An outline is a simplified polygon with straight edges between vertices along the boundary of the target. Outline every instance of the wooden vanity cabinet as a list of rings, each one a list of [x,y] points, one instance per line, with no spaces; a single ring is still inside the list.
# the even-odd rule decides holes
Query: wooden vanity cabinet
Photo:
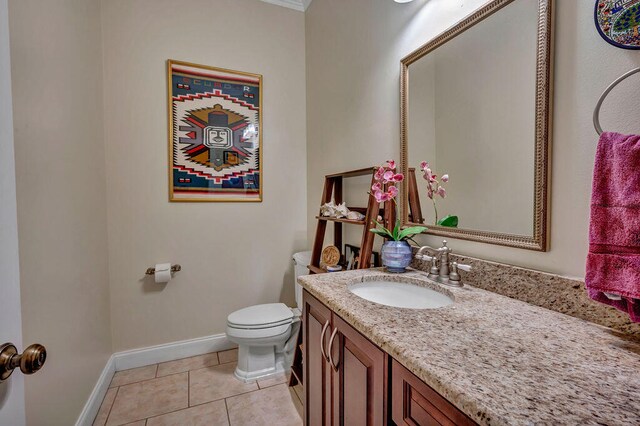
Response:
[[[305,402],[304,407],[305,425],[320,426],[331,425],[332,421],[331,412],[331,388],[332,370],[324,351],[328,341],[327,331],[330,327],[332,314],[330,309],[304,291],[303,301],[303,372],[305,391]]]
[[[419,425],[468,426],[477,424],[399,363],[392,359],[391,381],[392,385],[392,420],[397,426],[406,425],[414,426]]]
[[[305,290],[303,295],[304,311],[303,342],[305,389],[305,425],[309,426],[404,425],[429,425],[464,426],[477,424],[444,398],[348,324]]]
[[[364,425],[371,426],[387,424],[386,419],[387,384],[386,380],[387,362],[387,355],[306,291],[303,296],[304,304],[304,352],[305,402],[305,422],[306,426],[333,425]]]

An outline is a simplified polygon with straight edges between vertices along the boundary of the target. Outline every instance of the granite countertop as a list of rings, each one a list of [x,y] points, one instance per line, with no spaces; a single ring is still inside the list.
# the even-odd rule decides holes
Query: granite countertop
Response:
[[[486,425],[573,424],[640,425],[640,344],[627,340],[605,327],[467,285],[459,289],[439,285],[427,280],[423,273],[391,274],[371,269],[299,277],[299,282],[310,293],[475,421]],[[454,304],[437,309],[417,310],[389,307],[364,300],[348,291],[347,284],[365,280],[408,281],[443,291],[455,299]]]

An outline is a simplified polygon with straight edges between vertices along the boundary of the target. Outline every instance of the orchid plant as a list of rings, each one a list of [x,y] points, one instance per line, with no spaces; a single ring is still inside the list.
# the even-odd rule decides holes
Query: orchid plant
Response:
[[[453,227],[456,227],[458,223],[458,216],[448,216],[439,221],[438,217],[438,213],[436,199],[437,195],[443,199],[446,197],[447,193],[443,185],[449,181],[449,174],[443,174],[438,180],[438,176],[434,174],[427,161],[422,161],[420,164],[420,169],[423,173],[423,177],[427,182],[427,196],[432,200],[434,209],[435,217],[434,225]]]
[[[404,180],[404,174],[396,172],[396,164],[394,160],[388,160],[386,166],[380,166],[374,176],[375,183],[373,184],[369,193],[378,203],[382,202],[393,201],[394,206],[397,210],[397,205],[396,198],[399,192],[396,185]],[[395,241],[404,241],[409,240],[413,241],[412,237],[428,229],[423,226],[417,226],[401,229],[400,219],[397,219],[393,230],[389,230],[377,221],[376,222],[377,227],[370,229],[370,231],[385,238]]]

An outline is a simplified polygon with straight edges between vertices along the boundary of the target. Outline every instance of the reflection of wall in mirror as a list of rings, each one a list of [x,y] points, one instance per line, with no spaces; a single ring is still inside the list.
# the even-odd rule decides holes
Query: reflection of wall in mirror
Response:
[[[410,67],[410,118],[419,115],[419,111],[411,111],[414,105],[413,99],[420,92],[432,101],[421,100],[422,111],[433,111],[435,118],[414,119],[410,125],[409,162],[414,168],[424,155],[429,160],[438,174],[449,173],[451,181],[446,185],[448,192],[447,199],[437,199],[440,219],[449,214],[459,215],[461,228],[532,236],[533,226],[536,44],[537,38],[537,1],[515,1],[489,18],[448,42]],[[426,223],[433,223],[434,215],[431,201],[426,197],[425,182],[419,178],[418,183]],[[425,71],[432,81],[424,87],[417,86],[418,71]]]
[[[425,224],[434,224],[434,212],[431,200],[427,198],[426,184],[419,167],[420,161],[427,161],[432,169],[437,170],[436,145],[436,125],[435,121],[436,107],[435,87],[436,81],[435,55],[428,54],[410,66],[410,73],[408,105],[408,140],[412,142],[408,144],[408,151],[409,167],[415,169],[418,191],[422,208],[422,214]]]

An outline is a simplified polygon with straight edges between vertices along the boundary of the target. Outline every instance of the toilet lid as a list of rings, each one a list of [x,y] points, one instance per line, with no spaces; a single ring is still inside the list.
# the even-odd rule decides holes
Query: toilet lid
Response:
[[[265,328],[265,326],[275,326],[283,323],[290,322],[293,317],[293,311],[283,303],[272,303],[270,304],[265,304],[252,306],[235,311],[228,316],[228,325],[240,328]]]

